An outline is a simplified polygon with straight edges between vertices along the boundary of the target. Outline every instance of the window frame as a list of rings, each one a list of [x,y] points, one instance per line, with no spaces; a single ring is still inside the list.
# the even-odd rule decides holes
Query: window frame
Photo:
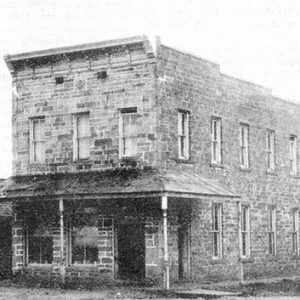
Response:
[[[240,243],[241,247],[240,254],[241,258],[250,258],[251,252],[251,237],[250,216],[250,205],[248,204],[240,204]],[[244,239],[245,241],[245,249],[244,246]],[[245,210],[245,215],[244,213]]]
[[[212,206],[212,255],[212,259],[216,260],[217,259],[222,259],[223,255],[223,207],[221,203],[213,203]],[[216,222],[214,221],[217,221],[217,229],[216,226]],[[214,243],[216,239],[217,243]]]
[[[292,251],[294,255],[299,255],[299,209],[297,208],[292,210]]]
[[[31,233],[30,232],[29,228],[26,228],[25,231],[24,235],[25,243],[25,249],[24,253],[25,259],[24,258],[25,264],[26,265],[37,265],[35,264],[42,265],[52,265],[54,261],[54,237],[53,233],[48,235],[43,234],[39,234]],[[34,237],[42,239],[46,237],[50,238],[52,241],[52,245],[50,249],[48,250],[50,251],[52,255],[52,259],[51,262],[44,263],[40,261],[38,262],[30,262],[30,243],[29,241],[30,237]],[[49,227],[52,232],[53,228]]]
[[[126,158],[133,157],[137,156],[138,152],[138,147],[137,142],[138,134],[135,135],[137,136],[132,136],[124,137],[124,117],[128,116],[137,115],[138,115],[137,108],[138,107],[127,107],[129,108],[124,108],[120,109],[119,114],[119,158]],[[125,152],[125,141],[126,137],[128,139],[133,139],[136,143],[135,149],[131,153],[127,154]]]
[[[240,123],[239,126],[240,147],[240,167],[244,169],[249,169],[250,165],[249,148],[249,125],[245,123]]]
[[[276,241],[277,243],[276,230],[276,210],[274,207],[270,207],[268,211],[268,253],[269,255],[276,256],[277,254],[277,246]]]
[[[290,175],[296,175],[298,174],[298,170],[297,153],[297,136],[295,135],[290,135],[289,140],[289,152],[290,170]]]
[[[39,116],[41,117],[36,117],[30,118],[30,142],[29,140],[30,146],[30,163],[33,164],[41,164],[45,163],[46,156],[45,149],[45,142],[46,144],[45,135],[45,116]],[[43,129],[42,131],[40,126],[39,131],[40,134],[39,139],[36,139],[35,134],[36,130],[35,127],[35,123],[39,124],[39,127],[42,123],[43,125]],[[36,158],[37,154],[36,155],[37,144],[43,145],[42,146],[40,155],[41,159],[39,162]],[[43,134],[43,136],[41,136],[41,131]]]
[[[274,172],[275,170],[275,131],[270,129],[267,129],[266,132],[266,145],[267,163],[267,172]]]
[[[212,116],[211,119],[211,163],[214,164],[222,164],[222,126],[221,122],[222,122],[221,118],[219,117]]]
[[[91,139],[90,126],[90,113],[88,112],[82,112],[84,113],[79,113],[74,115],[73,120],[73,161],[85,160],[90,158],[90,144]],[[78,134],[79,128],[78,123],[80,118],[87,118],[88,120],[88,134],[82,137],[79,137],[79,132]],[[88,140],[87,144],[89,145],[89,150],[87,151],[89,154],[88,156],[82,157],[80,155],[80,141],[83,140]]]
[[[189,130],[190,114],[188,111],[182,110],[178,110],[177,117],[177,125],[178,153],[178,157],[179,159],[188,160],[190,157]]]

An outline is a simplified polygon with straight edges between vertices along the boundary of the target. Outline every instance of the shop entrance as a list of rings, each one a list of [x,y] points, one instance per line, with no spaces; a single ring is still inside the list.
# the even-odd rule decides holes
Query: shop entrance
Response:
[[[119,278],[128,279],[139,280],[145,277],[145,227],[143,223],[137,223],[133,224],[120,224],[118,231],[118,272]]]

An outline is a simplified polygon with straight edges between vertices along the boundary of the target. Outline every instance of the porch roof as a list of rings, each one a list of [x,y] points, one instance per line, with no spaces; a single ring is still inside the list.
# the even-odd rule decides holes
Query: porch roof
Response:
[[[238,195],[208,179],[196,173],[183,171],[165,170],[161,170],[150,168],[143,169],[131,168],[127,169],[121,168],[99,171],[85,171],[80,172],[31,175],[26,175],[14,176],[8,179],[5,186],[0,191],[2,199],[13,199],[37,197],[75,197],[96,196],[97,198],[126,197],[130,196],[153,195],[167,193],[171,195],[208,196],[239,197]]]

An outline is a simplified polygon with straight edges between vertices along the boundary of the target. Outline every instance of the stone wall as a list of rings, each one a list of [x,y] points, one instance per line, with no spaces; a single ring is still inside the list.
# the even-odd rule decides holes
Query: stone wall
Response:
[[[96,169],[121,166],[122,163],[119,158],[119,117],[120,109],[126,107],[137,107],[139,130],[137,137],[137,151],[136,164],[140,166],[155,164],[156,115],[155,108],[154,81],[155,65],[152,56],[144,48],[141,43],[130,49],[121,47],[90,53],[79,53],[67,56],[48,57],[41,61],[33,61],[29,63],[20,63],[15,69],[13,83],[16,87],[17,93],[13,98],[13,132],[14,174],[26,174],[44,172],[61,172],[90,169]],[[90,160],[73,162],[73,129],[74,115],[88,111],[90,115]],[[29,164],[29,149],[30,121],[32,117],[45,117],[45,138],[46,164]],[[56,78],[63,75],[63,83],[56,85]],[[107,78],[101,78],[99,72],[106,72]]]
[[[194,171],[201,174],[208,179],[230,189],[241,196],[241,201],[250,204],[251,224],[251,263],[245,263],[245,277],[270,276],[277,276],[281,274],[282,265],[287,270],[286,274],[293,274],[296,266],[300,266],[297,259],[291,254],[292,244],[291,232],[292,228],[292,209],[299,207],[300,177],[290,175],[289,166],[289,138],[291,134],[300,137],[300,106],[274,97],[268,89],[248,82],[242,81],[220,73],[218,65],[160,44],[157,51],[158,93],[159,108],[158,123],[158,157],[159,165],[167,168]],[[179,108],[190,112],[190,159],[185,161],[178,159],[177,132],[177,114]],[[209,237],[205,242],[205,246],[194,243],[192,249],[192,260],[198,261],[205,251],[208,259],[199,261],[199,265],[203,264],[203,269],[192,263],[192,269],[193,278],[201,277],[203,272],[209,274],[208,269],[212,268],[218,271],[216,264],[209,260],[211,253],[211,241]],[[211,116],[221,117],[222,149],[222,164],[218,165],[211,164]],[[275,205],[277,212],[277,254],[274,263],[274,257],[269,256],[267,247],[268,209],[269,205]],[[247,123],[249,127],[249,140],[250,168],[246,170],[240,169],[239,156],[239,123]],[[266,152],[266,129],[271,129],[275,131],[275,172],[267,173]],[[224,251],[223,268],[222,275],[231,274],[230,267],[235,263],[238,253],[230,254],[225,247]],[[204,225],[200,216],[198,221],[194,222],[192,230],[195,238]],[[211,222],[211,212],[208,208],[203,214],[206,214],[207,222]],[[300,147],[298,142],[298,169],[300,173],[300,158],[299,151]],[[228,233],[233,228],[224,226],[224,234]],[[227,208],[235,215],[234,205]],[[259,274],[262,269],[267,270],[264,274]]]

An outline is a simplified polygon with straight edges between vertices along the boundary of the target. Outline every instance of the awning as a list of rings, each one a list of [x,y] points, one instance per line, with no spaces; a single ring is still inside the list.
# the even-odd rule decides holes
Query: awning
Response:
[[[151,196],[160,195],[164,193],[175,196],[189,197],[202,195],[205,196],[240,197],[228,189],[220,186],[213,181],[193,172],[168,170],[161,170],[150,168],[139,169],[135,168],[123,169],[125,168],[118,168],[100,171],[87,171],[64,173],[14,176],[8,179],[5,186],[0,190],[2,199],[15,199],[37,197],[57,198],[58,197],[69,197],[76,198],[94,196],[98,198],[103,198],[122,197],[147,195]]]

